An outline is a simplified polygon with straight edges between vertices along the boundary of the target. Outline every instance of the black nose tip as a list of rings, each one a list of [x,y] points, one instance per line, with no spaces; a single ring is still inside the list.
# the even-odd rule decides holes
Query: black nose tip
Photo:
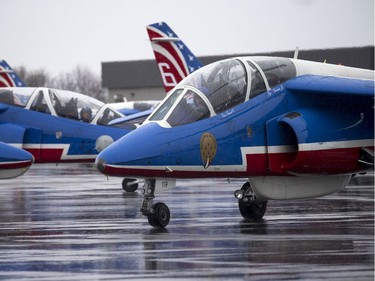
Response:
[[[98,170],[102,172],[105,170],[106,166],[106,162],[105,160],[101,158],[97,158],[95,162],[95,165]]]

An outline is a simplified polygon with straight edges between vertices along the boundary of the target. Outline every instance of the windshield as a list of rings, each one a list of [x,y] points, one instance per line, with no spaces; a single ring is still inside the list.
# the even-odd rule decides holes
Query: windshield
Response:
[[[176,86],[176,90],[170,94],[150,117],[147,121],[158,121],[165,120],[171,127],[183,125],[204,119],[227,110],[245,101],[247,89],[247,76],[245,67],[241,61],[232,59],[214,63],[199,69],[188,76]]]
[[[183,89],[177,89],[167,97],[161,105],[152,115],[149,119],[149,120],[156,121],[162,120],[166,115],[171,107],[172,107],[183,91]]]
[[[49,93],[51,101],[58,116],[65,117],[72,119],[81,120],[86,122],[90,122],[97,113],[100,108],[104,106],[104,103],[88,96],[68,91],[52,89],[49,89]]]
[[[194,87],[204,94],[210,102],[215,112],[218,113],[225,111],[236,105],[244,102],[246,98],[247,80],[246,70],[243,64],[238,60],[231,59],[214,63],[200,69],[196,71],[183,80],[179,85],[186,85]]]
[[[24,107],[26,106],[31,96],[35,90],[35,88],[15,87],[17,88],[4,88],[0,89],[0,101],[1,103],[5,103],[10,105],[14,105]]]
[[[203,99],[196,93],[191,90],[187,90],[179,101],[167,119],[167,121],[172,127],[179,126],[187,124],[207,118],[210,116],[210,111],[207,105]]]
[[[296,69],[294,65],[290,59],[286,58],[261,57],[255,57],[251,59],[256,63],[257,63],[265,75],[268,82],[270,89],[296,76]]]

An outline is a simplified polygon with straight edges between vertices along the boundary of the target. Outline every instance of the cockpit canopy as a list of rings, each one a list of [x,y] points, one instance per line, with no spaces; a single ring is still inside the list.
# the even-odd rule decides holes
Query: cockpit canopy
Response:
[[[0,88],[0,102],[12,105],[23,107],[30,110],[53,115],[100,125],[107,125],[112,120],[123,116],[122,114],[109,107],[102,102],[91,97],[81,94],[73,92],[48,88],[15,87],[16,88]]]
[[[296,76],[296,69],[291,59],[283,58],[249,57],[245,58],[228,59],[216,62],[201,68],[191,74],[179,83],[146,121],[147,122],[154,121],[172,127],[184,125],[204,119],[226,111],[262,93],[287,80]]]

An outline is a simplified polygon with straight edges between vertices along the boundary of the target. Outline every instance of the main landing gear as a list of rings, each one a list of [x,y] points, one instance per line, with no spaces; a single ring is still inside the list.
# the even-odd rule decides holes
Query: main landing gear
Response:
[[[236,190],[234,194],[234,195],[238,200],[238,204],[241,215],[246,219],[258,220],[262,219],[265,213],[267,206],[267,201],[258,201],[256,197],[252,188],[251,187],[249,182],[246,182],[242,187],[240,190]]]
[[[164,228],[169,224],[170,218],[170,213],[169,209],[167,205],[163,203],[153,203],[153,199],[155,198],[155,180],[146,180],[142,192],[144,196],[144,200],[142,206],[140,210],[145,217],[146,215],[151,226],[159,228]]]

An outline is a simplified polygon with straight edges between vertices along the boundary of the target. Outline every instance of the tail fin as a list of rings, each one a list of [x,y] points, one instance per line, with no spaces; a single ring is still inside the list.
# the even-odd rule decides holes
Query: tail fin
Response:
[[[14,71],[8,64],[5,60],[0,60],[0,87],[25,87],[26,85],[18,75]]]
[[[201,62],[197,59],[184,43],[177,36],[169,26],[164,21],[159,23],[155,23],[147,26],[147,30],[158,66],[160,71],[164,86],[167,92],[171,89],[186,76],[202,66]]]

